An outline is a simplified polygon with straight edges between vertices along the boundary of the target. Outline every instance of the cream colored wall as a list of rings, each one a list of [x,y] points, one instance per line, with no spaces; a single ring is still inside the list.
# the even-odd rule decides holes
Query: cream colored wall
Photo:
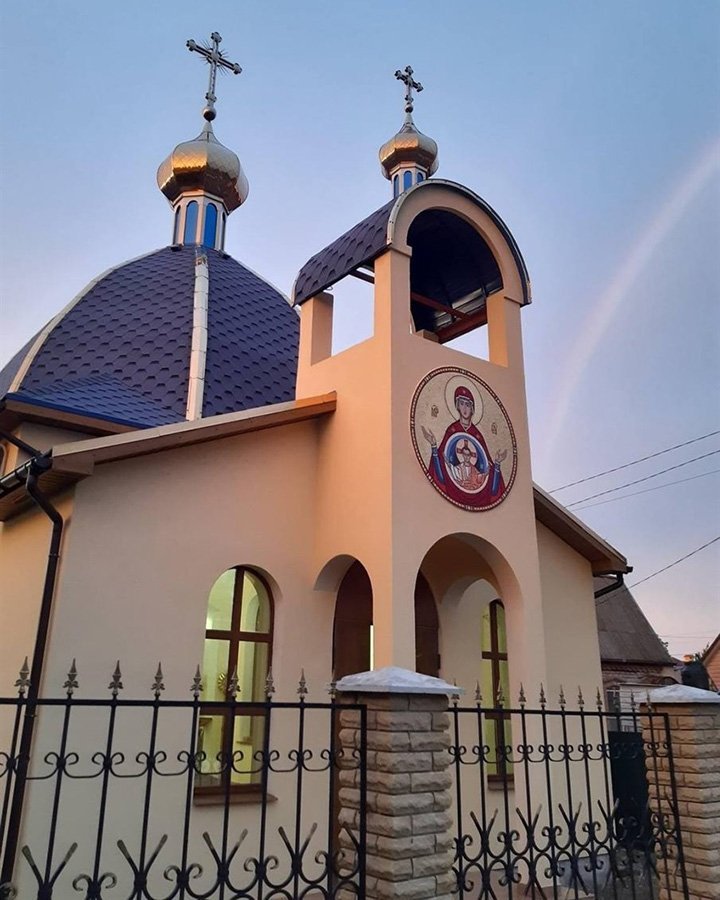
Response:
[[[20,516],[0,524],[0,696],[15,696],[14,684],[25,656],[32,660],[51,537],[51,525],[47,516],[34,507]],[[72,496],[72,490],[54,503],[65,520],[58,578],[62,578],[63,561],[71,530]]]
[[[509,635],[518,678],[540,681],[545,675],[543,616],[533,503],[520,322],[521,283],[511,253],[495,225],[471,200],[439,187],[415,192],[404,201],[396,223],[393,248],[375,260],[374,334],[371,338],[335,356],[329,356],[330,306],[323,296],[302,305],[298,397],[336,389],[339,408],[320,434],[319,463],[323,476],[318,485],[318,522],[312,554],[318,571],[335,555],[347,553],[358,558],[366,566],[374,588],[375,661],[378,666],[393,664],[414,668],[413,594],[416,575],[426,553],[441,537],[462,532],[475,538],[492,569],[507,610]],[[518,446],[518,471],[511,493],[498,508],[482,513],[467,512],[451,505],[430,486],[415,457],[410,436],[409,409],[416,386],[429,371],[448,364],[467,368],[491,385],[505,405],[515,430]],[[413,333],[409,297],[409,248],[402,243],[413,218],[431,202],[472,222],[494,250],[503,275],[504,289],[488,301],[490,360],[483,360],[427,340]]]
[[[298,677],[302,665],[315,683],[328,678],[332,604],[312,589],[313,579],[306,556],[315,508],[315,424],[306,423],[97,467],[93,476],[78,484],[73,536],[65,554],[62,587],[55,604],[58,614],[47,668],[56,680],[62,677],[72,647],[83,677],[92,685],[107,682],[109,663],[127,660],[126,689],[145,695],[159,658],[163,663],[168,690],[184,695],[196,663],[201,662],[208,591],[218,575],[231,566],[245,563],[267,573],[274,587],[277,621],[273,666],[277,680],[287,687]],[[294,639],[310,615],[319,624],[301,645]],[[79,634],[84,634],[83,646],[77,647]]]
[[[555,704],[560,686],[563,685],[570,705],[575,706],[579,686],[589,704],[594,704],[597,688],[602,689],[599,648],[591,568],[589,563],[546,527],[537,523],[540,554],[540,567],[544,600],[545,620],[544,634],[547,658],[547,679],[545,686],[550,704]]]
[[[330,677],[334,593],[313,590],[315,576],[308,555],[316,509],[317,424],[309,422],[95,468],[94,475],[77,485],[73,527],[65,547],[46,668],[46,694],[60,695],[70,661],[76,657],[80,686],[77,697],[108,696],[107,687],[116,658],[121,660],[125,697],[148,698],[158,659],[163,665],[166,698],[188,698],[196,664],[202,659],[208,591],[219,574],[232,565],[247,564],[267,573],[274,592],[276,620],[272,662],[279,700],[292,700],[303,667],[313,700],[323,702]],[[97,824],[97,783],[67,782],[63,792],[64,828],[85,850]],[[112,847],[119,836],[137,842],[142,808],[141,781],[126,780],[120,805],[115,783],[113,819],[108,826],[107,846]],[[268,847],[282,850],[276,827],[294,822],[295,776],[273,775],[269,790],[279,798],[270,808]],[[78,711],[71,732],[87,767],[90,754],[104,748],[107,712],[89,714]],[[45,847],[50,781],[32,786],[23,838],[32,846]],[[153,792],[154,821],[181,821],[185,779],[158,780]],[[149,740],[149,715],[126,714],[115,741],[131,761]],[[322,776],[309,776],[303,807],[303,829],[327,817],[328,787]],[[187,749],[190,730],[188,713],[166,717],[162,745],[173,761],[178,750]],[[215,808],[194,808],[192,853],[203,857],[202,830],[217,836],[222,818]],[[297,713],[274,715],[272,744],[285,755],[297,740]],[[58,719],[44,712],[36,736],[36,759],[58,746]],[[320,751],[329,745],[329,719],[310,713],[307,739],[320,763]],[[257,805],[234,807],[230,819],[235,836],[246,825],[257,839]],[[25,570],[42,573],[43,539],[30,533],[25,521],[22,535],[36,547],[25,559]],[[17,571],[18,605],[35,593]],[[327,831],[322,826],[312,846],[320,850]],[[173,862],[170,845],[162,855],[166,863]],[[22,864],[24,884],[29,885],[29,870]],[[279,764],[291,766],[286,754]],[[18,632],[13,641],[25,642]]]

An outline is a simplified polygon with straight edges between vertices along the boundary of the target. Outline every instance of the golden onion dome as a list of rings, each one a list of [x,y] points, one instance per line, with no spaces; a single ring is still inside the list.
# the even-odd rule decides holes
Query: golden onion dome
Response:
[[[401,164],[414,165],[425,170],[428,177],[438,170],[438,146],[434,140],[417,129],[409,113],[401,130],[389,140],[380,148],[379,157],[383,173],[387,179],[391,179],[393,173]]]
[[[210,121],[206,121],[201,133],[195,139],[178,144],[157,170],[157,183],[162,192],[172,204],[185,192],[202,190],[221,199],[229,213],[246,201],[249,191],[249,185],[237,155],[219,142],[214,135]]]

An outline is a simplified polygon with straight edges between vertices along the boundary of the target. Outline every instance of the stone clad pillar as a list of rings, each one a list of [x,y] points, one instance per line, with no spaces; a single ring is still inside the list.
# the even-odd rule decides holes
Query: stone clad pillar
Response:
[[[426,900],[452,900],[453,874],[450,753],[448,696],[459,689],[438,679],[394,667],[344,677],[337,684],[338,693],[351,702],[367,706],[366,899],[371,900]],[[357,833],[360,819],[359,771],[353,768],[340,771],[340,824]],[[349,710],[341,713],[341,744],[346,754],[360,746],[359,712]],[[341,831],[340,842],[345,849],[353,848],[349,836]]]
[[[689,895],[692,900],[720,900],[720,694],[682,685],[673,685],[649,692],[653,712],[668,714],[681,837]],[[663,750],[647,760],[650,809],[670,816],[669,799],[671,792],[670,759]],[[680,872],[671,868],[669,890],[661,876],[660,900],[683,900],[683,887]],[[652,734],[647,717],[644,717],[643,735],[645,742],[664,741],[665,736],[656,717]],[[662,872],[663,862],[658,861],[658,867]]]

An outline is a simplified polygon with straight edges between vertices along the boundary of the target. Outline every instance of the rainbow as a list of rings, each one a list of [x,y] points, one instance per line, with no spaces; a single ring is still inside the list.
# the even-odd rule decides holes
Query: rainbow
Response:
[[[629,295],[633,285],[649,263],[660,246],[684,216],[696,198],[720,169],[720,137],[702,151],[695,163],[677,184],[633,245],[617,271],[597,301],[592,304],[579,337],[574,343],[560,377],[558,390],[543,449],[544,463],[551,459],[558,440],[565,428],[569,409],[578,385],[593,356],[604,338],[618,310]]]

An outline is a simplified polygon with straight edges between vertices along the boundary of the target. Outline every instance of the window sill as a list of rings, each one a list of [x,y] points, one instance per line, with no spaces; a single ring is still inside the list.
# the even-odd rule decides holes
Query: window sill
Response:
[[[263,800],[262,790],[256,790],[231,792],[227,798],[228,805],[239,805],[262,804]],[[226,797],[224,793],[205,793],[195,792],[193,798],[193,805],[198,806],[224,806],[226,803]],[[267,803],[272,803],[277,802],[278,797],[269,793],[265,795]]]
[[[492,779],[488,779],[487,786],[488,791],[495,791],[500,792],[508,790],[514,790],[514,781],[513,777],[506,777],[508,778]]]

